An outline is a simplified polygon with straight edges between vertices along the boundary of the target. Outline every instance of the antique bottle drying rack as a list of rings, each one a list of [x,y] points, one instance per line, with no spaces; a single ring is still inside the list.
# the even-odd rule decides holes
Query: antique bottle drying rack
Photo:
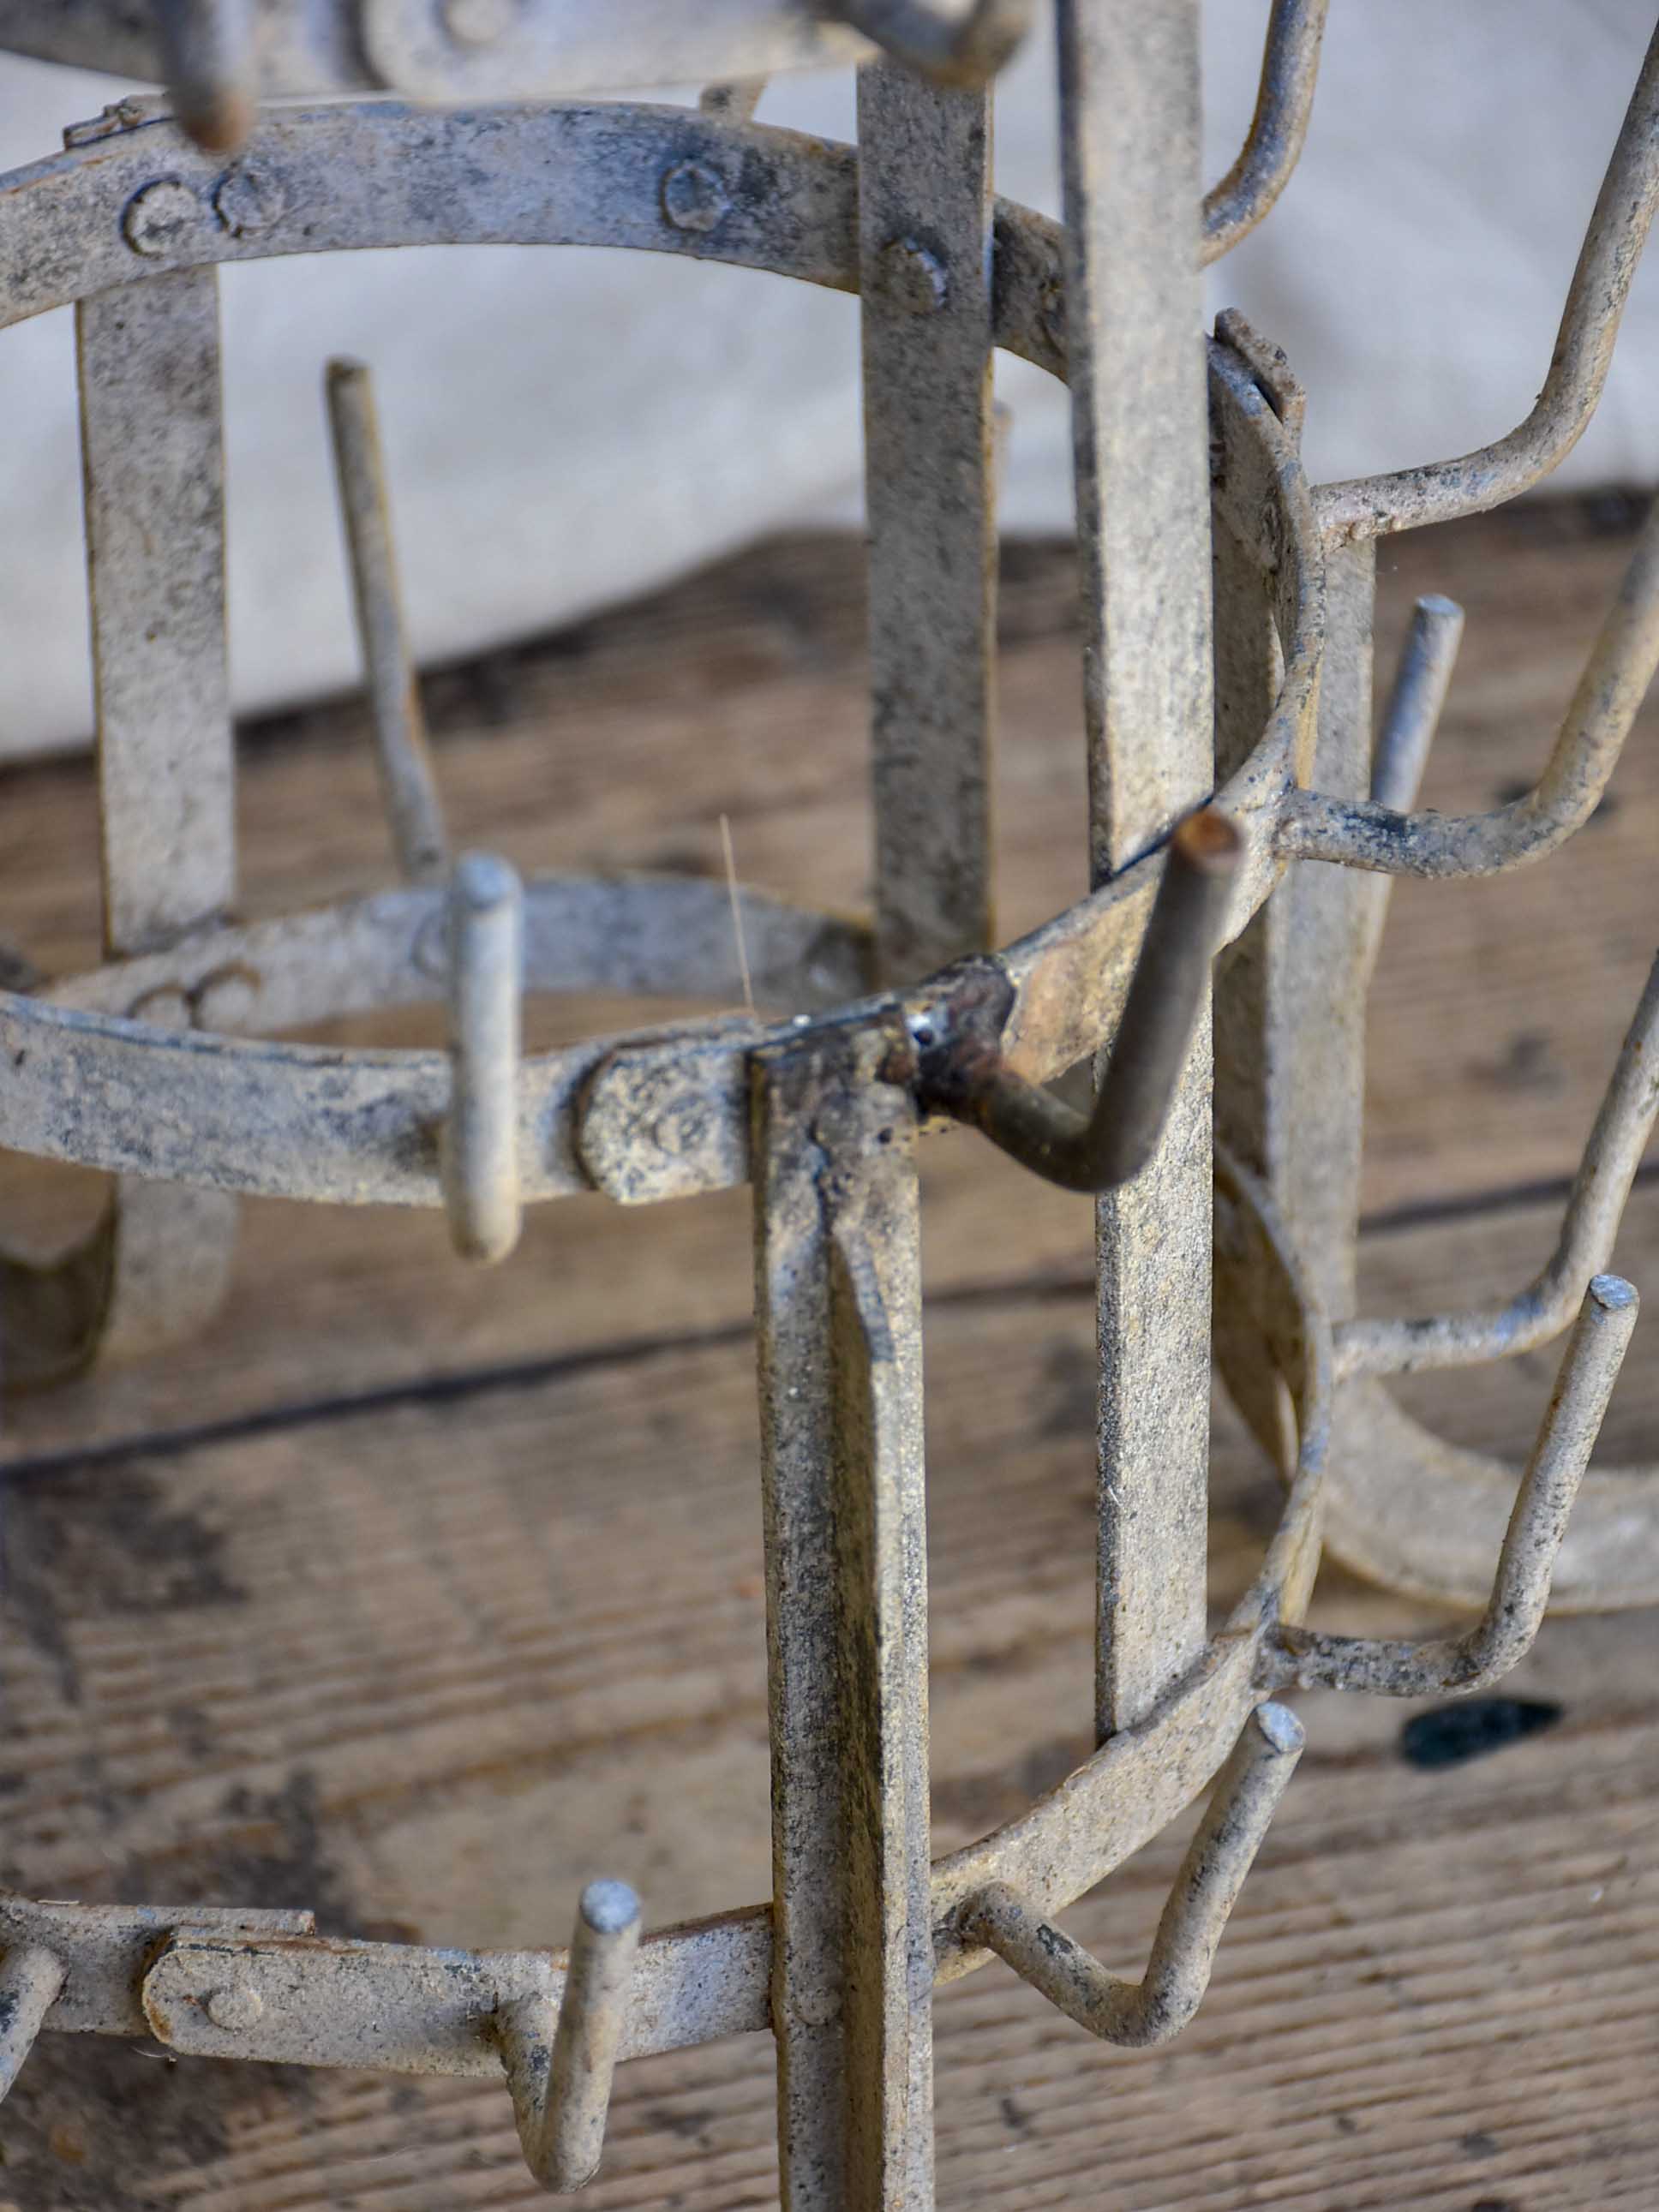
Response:
[[[0,187],[0,320],[76,305],[95,671],[107,963],[0,1001],[0,1143],[114,1178],[99,1231],[55,1267],[0,1261],[8,1380],[37,1385],[176,1339],[210,1311],[229,1266],[239,1194],[446,1208],[460,1252],[502,1257],[526,1203],[595,1188],[625,1204],[753,1184],[773,1781],[773,1899],[648,1935],[623,1884],[586,1889],[569,1949],[472,1953],[319,1938],[305,1913],[0,1901],[0,2094],[42,2029],[151,2036],[182,2055],[504,2077],[534,2174],[571,2188],[598,2166],[617,2060],[769,2027],[777,2042],[782,2199],[797,2212],[932,2203],[931,1992],[997,1954],[1085,2029],[1121,2045],[1167,2039],[1198,2005],[1226,1918],[1302,1745],[1282,1687],[1455,1694],[1492,1682],[1528,1649],[1545,1611],[1659,1600],[1659,1486],[1585,1468],[1637,1312],[1630,1285],[1601,1271],[1658,1107],[1659,979],[1649,983],[1614,1068],[1548,1266],[1506,1304],[1413,1320],[1353,1317],[1364,1005],[1392,877],[1489,875],[1544,857],[1595,809],[1659,658],[1659,523],[1648,525],[1536,787],[1482,816],[1413,811],[1462,619],[1447,600],[1422,601],[1373,744],[1371,624],[1377,537],[1495,505],[1540,480],[1593,412],[1659,189],[1659,40],[1647,58],[1591,217],[1540,398],[1509,436],[1454,461],[1315,488],[1297,455],[1304,398],[1281,352],[1230,313],[1200,343],[1200,272],[1265,216],[1296,163],[1313,95],[1324,0],[1275,0],[1255,120],[1235,167],[1206,196],[1198,170],[1196,0],[1059,0],[1064,223],[993,198],[990,82],[1024,26],[1017,0],[848,0],[824,10],[780,0],[0,0],[0,44],[167,82],[167,98],[123,101]],[[698,879],[517,876],[499,859],[450,854],[403,626],[368,372],[334,363],[327,398],[398,888],[280,921],[238,921],[226,662],[216,269],[222,262],[358,247],[489,241],[621,246],[728,261],[860,295],[867,436],[876,907],[866,925],[744,890],[736,949],[724,889]],[[945,1118],[969,1122],[1040,1176],[1097,1194],[1100,1369],[1096,1753],[995,1835],[930,1863],[916,1139]],[[988,859],[995,535],[991,356],[1000,346],[1069,383],[1075,428],[1092,891],[1031,936],[994,953]],[[1568,1333],[1559,1381],[1524,1472],[1443,1444],[1393,1401],[1390,1375],[1494,1359]],[[1214,1356],[1288,1492],[1255,1585],[1214,1636],[1205,1622],[1207,1403]],[[1119,1979],[1048,1921],[1214,1785],[1140,1981]],[[596,988],[734,998],[743,953],[769,1021],[720,1017],[524,1057],[521,993]],[[1386,1643],[1302,1626],[1322,1547],[1376,1580],[1476,1614],[1462,1633]],[[768,71],[847,58],[860,62],[857,149],[756,125]],[[277,1039],[337,1016],[444,997],[450,1052],[345,1051]],[[708,83],[695,109],[574,97],[669,77]],[[1089,1117],[1045,1086],[1093,1053],[1104,1068]]]

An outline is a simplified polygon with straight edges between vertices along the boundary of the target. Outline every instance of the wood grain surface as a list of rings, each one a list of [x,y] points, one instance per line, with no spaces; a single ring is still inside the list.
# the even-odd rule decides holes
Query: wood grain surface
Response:
[[[325,1929],[476,1943],[562,1942],[580,1881],[602,1870],[636,1882],[653,1923],[763,1896],[769,1879],[763,1647],[746,1195],[629,1212],[586,1200],[538,1208],[504,1268],[465,1268],[436,1218],[251,1204],[230,1305],[198,1344],[8,1410],[0,1643],[0,1879],[37,1895],[315,1906]],[[1101,2211],[1538,2212],[1659,2203],[1658,1633],[1642,1615],[1552,1624],[1513,1686],[1561,1705],[1557,1724],[1477,1763],[1421,1771],[1400,1755],[1401,1706],[1306,1698],[1310,1748],[1237,1911],[1198,2023],[1166,2054],[1096,2046],[994,1964],[938,2002],[940,2205]],[[833,905],[861,902],[868,875],[860,567],[845,541],[775,543],[588,629],[428,678],[436,761],[458,842],[493,844],[523,866],[720,868],[722,811],[748,879]],[[1092,1340],[1088,1203],[1039,1186],[965,1132],[930,1142],[925,1171],[935,1849],[1002,1821],[1086,1752],[1091,1702]],[[1374,999],[1364,1296],[1380,1311],[1514,1285],[1536,1262],[1658,934],[1659,715],[1648,710],[1596,821],[1555,860],[1497,884],[1400,887]],[[172,2062],[108,2040],[48,2036],[0,2115],[0,2212],[163,2206],[170,2212],[417,2212],[531,2205],[504,2088]],[[1630,544],[1631,508],[1612,498],[1537,507],[1387,544],[1382,574],[1388,641],[1423,589],[1461,598],[1470,629],[1425,797],[1445,808],[1491,804],[1535,774]],[[999,817],[1003,929],[1012,934],[1082,889],[1086,862],[1073,574],[1059,548],[1013,546],[1005,558]],[[756,2037],[624,2069],[595,2207],[714,2212],[775,2204],[770,2043]],[[363,713],[349,702],[250,727],[241,740],[246,910],[267,914],[364,890],[390,872]],[[96,825],[89,769],[61,764],[5,771],[0,835],[5,939],[48,972],[96,957]],[[1528,1441],[1554,1364],[1551,1354],[1412,1385],[1413,1401],[1461,1441],[1515,1451]],[[1224,1407],[1216,1408],[1211,1596],[1222,1607],[1244,1585],[1276,1511],[1275,1486]],[[1173,1830],[1066,1917],[1082,1941],[1136,1972],[1185,1838]],[[94,1179],[4,1160],[0,1199],[11,1243],[46,1252],[97,1205]],[[1659,1377],[1645,1322],[1609,1420],[1609,1455],[1659,1461]],[[1412,1626],[1412,1608],[1330,1572],[1316,1607],[1326,1626]],[[1640,1188],[1620,1263],[1659,1286],[1659,1186]],[[582,1002],[534,1009],[536,1041],[638,1018],[639,1009]],[[352,1028],[389,1042],[436,1035],[436,1014]]]

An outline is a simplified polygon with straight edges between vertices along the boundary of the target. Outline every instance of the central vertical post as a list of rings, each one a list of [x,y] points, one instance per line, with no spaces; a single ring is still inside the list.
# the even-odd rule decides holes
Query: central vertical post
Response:
[[[1208,447],[1199,257],[1201,216],[1198,0],[1060,0],[1058,13],[1066,254],[1066,325],[1073,411],[1077,518],[1085,616],[1091,882],[1105,882],[1209,794],[1213,781]],[[1206,1012],[1158,1154],[1137,1181],[1098,1203],[1098,1328],[1101,1364],[1097,1724],[1103,1737],[1143,1717],[1202,1649],[1206,1626],[1211,1206],[1211,1030]]]
[[[884,982],[910,981],[993,942],[990,872],[996,544],[992,361],[993,295],[992,93],[931,86],[891,62],[867,64],[859,74],[859,191],[878,965]]]
[[[106,950],[116,959],[157,949],[226,913],[235,899],[234,761],[225,623],[223,472],[217,270],[211,267],[158,274],[81,301],[76,323]],[[113,1257],[96,1340],[103,1357],[137,1357],[204,1324],[220,1302],[232,1263],[238,1206],[231,1194],[121,1177],[111,1221]],[[195,1017],[179,993],[161,991],[127,1011],[171,1026],[189,1026]],[[143,238],[143,194],[127,210],[130,234]]]
[[[751,1064],[757,1319],[768,1625],[774,1867],[772,2023],[778,2051],[781,2186],[785,2212],[927,2212],[933,2203],[930,1862],[927,1698],[927,1587],[915,1105],[881,1074],[891,1042],[879,1034],[828,1029],[755,1053]]]

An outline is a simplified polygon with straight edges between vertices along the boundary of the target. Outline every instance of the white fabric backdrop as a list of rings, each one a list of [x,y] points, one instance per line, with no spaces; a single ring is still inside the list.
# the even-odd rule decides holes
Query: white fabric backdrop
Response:
[[[327,464],[319,375],[328,354],[356,353],[374,364],[392,476],[406,594],[419,652],[428,660],[550,628],[779,526],[859,519],[856,311],[849,301],[748,273],[626,253],[500,248],[362,254],[227,269],[224,282],[233,661],[243,708],[297,701],[354,683],[357,671]],[[1541,379],[1577,245],[1654,17],[1646,0],[1334,0],[1313,124],[1301,170],[1267,226],[1211,274],[1211,307],[1236,304],[1285,345],[1310,392],[1308,455],[1320,477],[1401,465],[1482,443],[1524,414]],[[0,335],[0,416],[9,429],[0,471],[0,752],[27,751],[83,740],[90,721],[70,315],[61,313]],[[1638,281],[1601,415],[1559,477],[1560,483],[1646,483],[1659,476],[1659,277],[1649,268]],[[1069,523],[1069,447],[1062,393],[1034,370],[1006,363],[1000,384],[1015,413],[1003,513],[1013,531],[1059,531]],[[1056,203],[1050,42],[1039,37],[1015,63],[999,96],[999,188],[1048,210]],[[1251,109],[1267,0],[1208,0],[1205,128],[1212,176],[1229,165]],[[112,83],[17,61],[0,67],[0,164],[33,160],[115,94]],[[760,118],[850,137],[850,75],[777,82]]]

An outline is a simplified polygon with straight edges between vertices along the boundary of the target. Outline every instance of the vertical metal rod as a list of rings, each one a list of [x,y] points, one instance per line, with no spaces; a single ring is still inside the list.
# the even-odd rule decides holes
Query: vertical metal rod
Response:
[[[881,1037],[823,1031],[814,1041],[759,1049],[751,1060],[758,1332],[772,1763],[774,1903],[773,2025],[778,2051],[780,2156],[785,2212],[927,2212],[933,2203],[932,2086],[926,1565],[915,1106],[883,1079]]]
[[[356,615],[367,677],[383,794],[403,873],[411,882],[433,881],[442,876],[447,862],[447,839],[420,700],[417,672],[409,647],[398,585],[389,498],[370,373],[363,362],[337,358],[328,364],[325,384],[340,508],[346,537]]]
[[[81,301],[76,322],[107,950],[113,957],[148,951],[222,913],[234,896],[235,869],[230,702],[225,638],[223,489],[216,270],[207,269],[156,276]]]
[[[1202,191],[1198,139],[1198,0],[1060,0],[1058,9],[1066,250],[1066,319],[1085,634],[1085,704],[1089,749],[1091,880],[1097,884],[1160,837],[1210,790],[1213,778],[1208,447],[1199,259]],[[1211,1034],[1206,1007],[1162,1145],[1144,1176],[1097,1206],[1101,1393],[1097,1726],[1103,1736],[1140,1719],[1200,1649],[1205,1637],[1210,1289]]]
[[[565,1988],[553,2045],[545,2130],[535,2172],[554,2189],[572,2191],[582,2187],[596,2173],[602,2156],[612,2087],[641,1929],[641,1902],[628,1884],[608,1879],[590,1883],[582,1892],[573,1935]]]
[[[225,628],[223,483],[217,273],[210,268],[151,276],[81,301],[76,319],[96,725],[106,948],[115,957],[155,950],[225,912],[235,897],[234,763]],[[98,1350],[103,1357],[134,1357],[204,1324],[220,1302],[231,1264],[238,1210],[234,1196],[125,1178],[116,1187],[111,1278]],[[189,1025],[189,1007],[175,1000],[171,1019]]]
[[[990,790],[996,580],[995,452],[992,390],[992,109],[989,92],[939,89],[890,62],[867,66],[859,75],[860,210],[878,958],[884,981],[911,981],[991,942]]]
[[[1413,808],[1455,664],[1464,624],[1463,611],[1454,600],[1430,594],[1418,600],[1377,733],[1372,761],[1369,795],[1373,802],[1400,812]],[[1395,878],[1378,873],[1358,895],[1364,902],[1364,944],[1357,984],[1362,994],[1368,987],[1380,949]]]
[[[1217,963],[1213,1007],[1215,1066],[1213,1110],[1216,1142],[1265,1182],[1272,1139],[1269,1097],[1262,1077],[1271,1024],[1281,1003],[1286,913],[1280,895],[1268,899]],[[1226,518],[1231,499],[1218,504],[1214,532],[1215,702],[1218,780],[1224,780],[1240,766],[1261,738],[1279,690],[1283,661],[1260,550],[1237,536]],[[1213,1347],[1230,1392],[1258,1437],[1286,1469],[1297,1462],[1297,1442],[1285,1390],[1239,1300],[1216,1302]]]
[[[1413,805],[1454,669],[1464,625],[1463,611],[1455,602],[1437,594],[1419,598],[1376,739],[1370,788],[1371,800],[1399,812]]]
[[[58,1959],[43,1946],[25,1944],[8,1951],[0,1963],[0,2100],[8,2094],[64,1983],[66,1971]]]
[[[234,152],[247,137],[256,118],[258,84],[254,0],[151,0],[163,67],[175,112],[190,136],[209,151]]]
[[[1353,871],[1297,861],[1234,949],[1218,993],[1217,1129],[1222,1139],[1267,1185],[1327,1310],[1340,1320],[1353,1313],[1360,1162],[1366,978],[1375,946],[1371,886]],[[1370,787],[1376,551],[1369,541],[1326,550],[1326,634],[1314,758],[1300,764],[1304,777],[1343,797],[1361,797]],[[1279,1392],[1257,1357],[1231,1355],[1224,1328],[1218,1344],[1228,1385],[1259,1437],[1284,1438]],[[1254,683],[1241,687],[1224,672],[1220,692],[1224,768],[1250,742],[1249,724],[1270,660],[1264,632]],[[1242,580],[1222,601],[1224,639],[1247,620]]]
[[[507,862],[493,855],[471,853],[459,858],[453,871],[447,908],[452,1097],[443,1133],[442,1170],[453,1241],[463,1256],[493,1262],[507,1256],[518,1241],[521,1219],[518,1152],[518,1078],[521,1051],[523,893],[518,875]]]
[[[1273,1130],[1266,1178],[1326,1310],[1340,1321],[1354,1312],[1364,1091],[1366,966],[1373,950],[1370,887],[1356,871],[1310,863],[1292,864],[1274,899],[1285,911],[1285,959],[1276,984],[1273,1034],[1264,1041]],[[1327,548],[1325,644],[1313,780],[1320,789],[1342,798],[1363,797],[1371,779],[1376,560],[1374,542]]]

